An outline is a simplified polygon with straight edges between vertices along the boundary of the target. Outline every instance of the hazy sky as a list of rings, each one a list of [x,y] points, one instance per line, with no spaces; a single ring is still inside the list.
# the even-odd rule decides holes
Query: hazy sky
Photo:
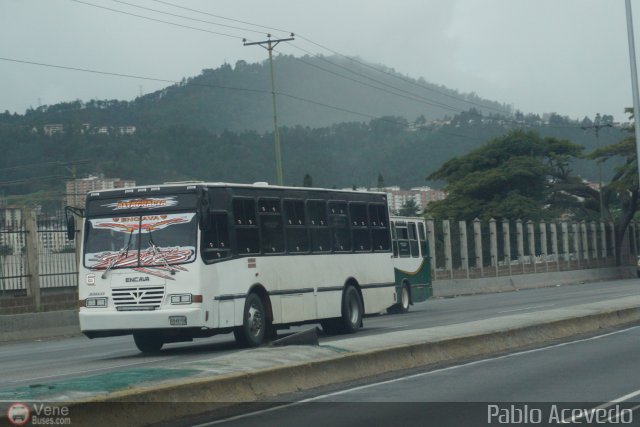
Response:
[[[171,3],[225,17],[291,31],[346,55],[356,55],[365,60],[386,65],[401,73],[508,104],[524,112],[555,112],[575,118],[601,113],[612,114],[619,120],[625,119],[623,108],[632,105],[624,0],[324,0],[320,2],[284,0],[164,0]],[[100,6],[239,37],[233,38],[141,19],[69,0],[0,0],[0,57],[173,80],[196,75],[204,68],[215,68],[226,62],[232,64],[241,59],[251,62],[265,60],[267,51],[256,46],[243,47],[241,39],[262,40],[267,30],[177,8],[152,0],[122,0],[128,3],[207,21],[257,30],[258,33],[187,20],[133,7],[115,0],[85,0]],[[16,63],[0,60],[0,109],[23,113],[27,107],[81,99],[129,99],[168,85],[163,83],[104,76]],[[279,45],[280,52],[299,56],[303,54],[297,47],[316,53],[328,52],[298,37],[294,43]],[[640,0],[633,0],[635,33],[640,33]],[[360,111],[366,113],[368,107],[364,104]]]

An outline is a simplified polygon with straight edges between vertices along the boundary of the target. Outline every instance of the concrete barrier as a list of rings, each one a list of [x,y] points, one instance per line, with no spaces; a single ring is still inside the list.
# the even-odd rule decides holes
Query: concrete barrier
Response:
[[[425,338],[424,330],[407,332],[405,339],[414,340],[416,336],[424,336],[421,341],[368,349],[364,342],[380,346],[379,337],[374,340],[364,337],[349,339],[352,347],[363,349],[290,365],[259,369],[249,372],[239,372],[207,378],[198,378],[124,390],[69,405],[74,425],[111,426],[125,423],[131,426],[166,422],[215,410],[228,409],[241,403],[273,398],[285,394],[370,377],[384,373],[439,364],[539,346],[551,340],[565,339],[580,334],[595,333],[640,322],[640,296],[619,300],[617,308],[602,310],[603,305],[589,304],[566,310],[551,310],[544,317],[539,313],[529,313],[461,324],[444,332],[435,332]],[[482,325],[483,332],[468,332],[475,330],[477,325]],[[399,334],[388,334],[397,341]],[[268,351],[292,351],[283,349],[271,349]],[[452,331],[458,336],[444,336]]]
[[[77,309],[60,311],[34,313],[10,315],[0,315],[0,342],[15,341],[63,336],[76,335],[80,334]]]
[[[609,280],[628,279],[637,277],[636,267],[609,267],[611,268],[576,270],[556,272],[543,272],[528,274],[470,279],[458,279],[438,280],[433,282],[434,297],[449,297],[475,294],[505,292],[527,289],[548,287],[586,282]]]

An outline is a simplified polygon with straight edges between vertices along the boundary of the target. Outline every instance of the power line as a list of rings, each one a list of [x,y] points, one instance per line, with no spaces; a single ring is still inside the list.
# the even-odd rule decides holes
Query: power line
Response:
[[[423,97],[363,74],[331,61],[318,54],[315,54],[299,46],[293,45],[296,48],[334,66],[345,70],[353,74],[379,84],[409,95],[410,96],[403,95],[371,85],[327,69],[306,61],[300,58],[295,58],[303,62],[308,65],[345,79],[400,97],[423,103],[428,105],[446,109],[456,112],[461,112],[465,110]],[[216,25],[228,26],[214,22],[201,20],[194,18],[170,13],[136,5],[120,0],[112,0],[115,2],[155,12],[161,13],[186,19]],[[180,6],[159,0],[154,0],[161,4],[165,4],[198,13],[214,16],[218,18],[245,23],[245,24],[257,26],[256,24],[235,20],[218,15],[210,14],[206,12]],[[484,105],[461,99],[460,100],[474,104],[484,108]],[[247,31],[258,32],[250,29],[235,27],[230,28],[242,29]],[[425,86],[419,85],[417,86],[427,89]],[[502,110],[494,109],[497,111],[503,112]],[[404,81],[412,82],[408,79]],[[80,0],[71,0],[75,2]],[[114,9],[107,10],[118,11]],[[391,72],[387,74],[393,75]],[[270,27],[263,27],[270,29]]]
[[[0,187],[19,185],[25,184],[36,181],[48,180],[59,179],[68,179],[68,177],[61,175],[50,175],[48,176],[41,176],[18,180],[0,182]]]
[[[114,9],[86,2],[79,0],[71,0],[71,1],[82,4],[118,13],[152,21],[193,30],[199,31],[222,36],[237,39],[242,39],[242,37],[225,33],[217,32],[204,29],[171,22],[158,19],[135,14],[116,9]]]
[[[456,112],[462,112],[464,110],[445,104],[415,95],[396,87],[386,84],[385,83],[374,79],[369,79],[402,92],[404,92],[410,95],[404,95],[367,83],[361,81],[344,75],[322,67],[307,61],[301,58],[293,58],[298,61],[315,68],[319,69],[323,71],[368,87],[403,98],[428,105],[450,110]],[[339,66],[330,62],[333,65],[343,68],[352,73],[368,78],[367,76]],[[325,59],[320,56],[316,56],[320,59]]]
[[[11,62],[74,71],[108,76],[143,80],[174,84],[182,84],[180,81],[138,75],[110,72],[98,70],[60,65],[50,64],[40,62],[23,60],[12,58],[0,57],[0,61]],[[283,92],[276,92],[277,95],[310,104],[371,119],[376,119],[391,123],[404,125],[404,123],[384,117],[377,116],[325,103]],[[270,94],[271,92],[267,90],[244,88],[222,85],[208,84],[193,82],[187,82],[183,84],[191,86],[211,88],[263,94]],[[565,126],[559,125],[545,125],[546,128],[571,129],[575,129],[581,126],[577,124],[573,126],[569,125]],[[514,124],[520,126],[527,125],[511,119],[503,118],[503,122]],[[467,138],[474,139],[472,137]]]
[[[136,75],[103,71],[91,69],[59,65],[43,63],[39,62],[22,60],[11,58],[0,57],[0,60],[11,62],[54,68],[76,71],[110,76],[137,79],[160,82],[163,83],[180,84],[180,81]],[[259,93],[271,93],[266,90],[254,89],[212,84],[203,84],[188,82],[185,84],[196,86],[225,89]]]
[[[145,10],[167,15],[195,21],[224,27],[239,30],[262,34],[265,32],[247,28],[228,25],[205,20],[198,19],[163,11],[156,9],[141,6],[130,3],[120,0],[112,0],[112,1],[133,7]]]
[[[369,77],[345,68],[346,70],[369,79],[403,92],[410,94],[411,98],[359,81],[323,68],[311,63],[301,60],[311,66],[318,68],[324,71],[370,87],[390,94],[426,104],[429,105],[447,109],[456,112],[461,112],[463,110],[444,104],[428,100],[422,101],[418,99],[411,93],[376,80]],[[174,23],[166,21],[158,20],[140,15],[132,14],[119,10],[96,5],[78,0],[70,0],[72,1],[100,8],[141,18],[186,28],[191,29],[209,32],[209,31],[197,28]],[[143,9],[160,12],[156,10],[134,5],[120,0],[112,0],[119,3],[126,4],[135,7],[139,7]],[[217,26],[217,24],[206,21],[196,20],[198,19],[167,13],[171,15],[187,19],[203,22],[207,22]],[[214,34],[221,34],[223,33],[210,32]],[[158,1],[160,3],[170,4],[169,3]],[[332,64],[335,66],[342,67],[337,64]],[[199,13],[204,13],[206,12],[199,11]],[[186,9],[194,11],[194,9]],[[322,104],[326,106],[328,104]],[[228,35],[226,36],[235,37]]]
[[[110,72],[74,67],[49,64],[32,61],[21,60],[10,58],[0,57],[0,60],[18,63],[54,68],[111,76],[161,82],[165,83],[180,84],[181,82],[173,80],[156,78],[137,75]],[[285,97],[307,103],[320,106],[338,111],[350,113],[356,115],[373,119],[378,119],[389,122],[400,124],[400,122],[372,115],[343,108],[282,92],[276,92],[276,94]],[[253,89],[219,85],[190,82],[186,82],[185,85],[200,87],[214,88],[265,94],[270,94],[271,92],[267,90]]]
[[[298,35],[298,37],[320,48],[342,57],[378,72],[392,77],[420,88],[434,92],[450,98],[480,107],[505,114],[505,110],[473,101],[427,86],[418,83],[411,79],[406,78],[379,68],[367,63],[348,56],[303,36]],[[238,20],[219,15],[213,14],[200,10],[189,8],[172,3],[160,0],[152,0],[152,1],[197,13],[211,16],[222,19],[254,26],[270,30],[290,33],[290,31],[280,29],[261,25],[245,21]],[[292,46],[314,56],[322,58],[322,56],[311,52],[292,43]],[[383,82],[347,69],[349,71],[366,78],[388,86]],[[338,64],[336,64],[325,58],[324,60],[335,66],[342,68],[346,68]]]
[[[66,162],[56,161],[44,162],[19,165],[5,168],[0,168],[0,172],[4,172],[11,171],[28,169],[34,167],[60,166],[75,165],[89,163],[91,159],[81,159],[83,160],[70,161]]]
[[[233,22],[241,23],[247,25],[249,25],[268,30],[286,33],[291,33],[291,31],[266,26],[245,21],[230,18],[206,12],[199,10],[193,9],[172,3],[160,0],[151,0],[161,4],[167,5],[181,9],[206,15]]]
[[[484,108],[493,110],[497,112],[504,113],[504,109],[501,109],[469,100],[462,97],[458,96],[427,86],[418,83],[413,80],[385,70],[343,54],[303,36],[298,35],[299,38],[328,51],[336,55],[378,72],[410,84],[414,86],[440,94],[447,97]],[[293,46],[301,49],[298,46]]]

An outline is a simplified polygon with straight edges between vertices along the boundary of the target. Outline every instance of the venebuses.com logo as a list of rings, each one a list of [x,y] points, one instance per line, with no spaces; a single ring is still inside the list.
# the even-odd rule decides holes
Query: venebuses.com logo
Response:
[[[65,406],[49,405],[42,403],[34,403],[32,409],[25,403],[17,402],[10,405],[7,410],[7,419],[12,426],[24,426],[31,421],[31,425],[71,425],[70,413],[69,408]]]
[[[27,424],[30,418],[30,412],[29,408],[26,404],[22,403],[13,403],[8,407],[7,412],[7,418],[10,423],[15,426],[23,426]]]

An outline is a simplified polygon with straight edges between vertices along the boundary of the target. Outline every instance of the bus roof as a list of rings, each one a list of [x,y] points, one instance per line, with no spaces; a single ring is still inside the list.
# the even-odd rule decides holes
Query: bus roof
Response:
[[[185,192],[194,191],[199,187],[239,188],[263,188],[289,190],[302,190],[325,191],[351,193],[361,193],[386,195],[386,193],[378,191],[364,191],[349,190],[333,189],[313,187],[299,187],[271,185],[265,182],[258,182],[251,184],[216,182],[192,181],[186,181],[182,182],[173,182],[155,185],[149,185],[111,189],[92,191],[88,192],[88,196],[95,197],[103,195],[112,197],[119,194],[125,195],[135,193],[142,193],[165,190],[164,193],[169,189],[174,189],[180,192]]]

